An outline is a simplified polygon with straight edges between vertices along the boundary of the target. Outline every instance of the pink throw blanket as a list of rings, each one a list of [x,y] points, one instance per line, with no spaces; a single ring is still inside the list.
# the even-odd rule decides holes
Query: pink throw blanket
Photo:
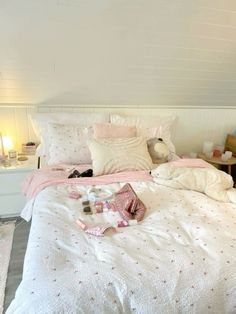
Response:
[[[122,172],[114,174],[111,174],[94,177],[84,177],[74,178],[68,179],[68,171],[64,170],[63,166],[58,167],[46,167],[35,171],[30,174],[22,184],[22,191],[28,200],[36,196],[38,192],[47,187],[47,186],[66,183],[67,184],[94,185],[99,185],[120,182],[150,181],[154,180],[148,171],[136,171]],[[180,159],[177,161],[169,162],[176,167],[214,167],[206,162],[200,159]],[[82,165],[84,166],[77,167],[79,171],[83,171],[89,168],[89,165]]]
[[[60,170],[53,168],[45,168],[37,170],[31,173],[22,184],[22,191],[28,200],[34,197],[43,189],[51,185],[62,184],[69,184],[92,185],[100,185],[121,182],[149,181],[153,181],[149,171],[137,171],[123,172],[94,177],[84,177],[74,178],[68,179],[68,172],[64,170]]]
[[[177,168],[187,167],[188,168],[214,168],[214,166],[207,162],[202,159],[198,158],[184,158],[180,159],[177,159],[179,160],[169,162],[168,164],[175,166]]]

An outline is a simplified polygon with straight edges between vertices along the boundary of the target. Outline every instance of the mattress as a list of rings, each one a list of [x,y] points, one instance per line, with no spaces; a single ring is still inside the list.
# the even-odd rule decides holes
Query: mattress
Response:
[[[147,208],[144,219],[136,225],[116,229],[114,233],[100,237],[87,234],[75,223],[78,218],[91,222],[106,222],[116,227],[119,217],[119,213],[111,211],[86,216],[82,209],[82,201],[88,198],[88,190],[93,187],[113,193],[119,190],[126,182],[91,185],[59,183],[47,186],[40,191],[31,202],[33,211],[32,222],[24,264],[22,281],[16,292],[15,298],[8,309],[6,314],[35,313],[39,314],[52,313],[141,313],[236,313],[236,204],[215,201],[202,193],[190,190],[181,190],[163,186],[151,181],[128,181]],[[77,200],[69,197],[70,191],[77,191],[83,196]]]

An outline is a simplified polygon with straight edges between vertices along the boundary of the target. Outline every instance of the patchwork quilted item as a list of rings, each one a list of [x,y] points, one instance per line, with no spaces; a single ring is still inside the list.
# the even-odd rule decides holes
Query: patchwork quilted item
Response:
[[[111,231],[115,231],[115,227],[114,229],[109,223],[91,223],[85,222],[80,219],[77,219],[76,222],[86,233],[96,236],[104,236],[105,232],[109,230]]]
[[[138,197],[133,189],[129,183],[127,183],[117,192],[115,193],[115,197],[113,201],[109,202],[113,210],[119,211],[119,212],[123,219],[128,220],[134,219],[138,221],[140,221],[143,219],[146,209],[145,205],[143,203]]]

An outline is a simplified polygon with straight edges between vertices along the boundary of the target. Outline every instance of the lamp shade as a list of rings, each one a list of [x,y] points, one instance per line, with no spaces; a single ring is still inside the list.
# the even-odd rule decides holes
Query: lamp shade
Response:
[[[13,142],[11,138],[12,137],[7,136],[3,136],[3,143],[4,149],[5,151],[9,151],[9,150],[13,149]]]
[[[0,133],[0,142],[1,152],[1,156],[4,157],[5,155],[3,141],[2,133]]]
[[[0,134],[0,140],[1,156],[4,157],[5,157],[5,153],[13,148],[13,144],[12,139],[8,136],[3,136],[1,132]]]

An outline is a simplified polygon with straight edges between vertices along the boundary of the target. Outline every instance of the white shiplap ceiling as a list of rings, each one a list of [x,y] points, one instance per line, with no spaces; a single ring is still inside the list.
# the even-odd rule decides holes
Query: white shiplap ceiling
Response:
[[[1,40],[0,57],[0,104],[21,103],[62,104],[88,104],[123,106],[214,106],[236,106],[236,0],[98,0],[0,0],[0,36]]]

